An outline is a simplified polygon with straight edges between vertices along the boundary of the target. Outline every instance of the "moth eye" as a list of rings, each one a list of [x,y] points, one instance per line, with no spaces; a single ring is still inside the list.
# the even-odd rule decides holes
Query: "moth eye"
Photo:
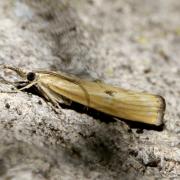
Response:
[[[27,79],[28,81],[32,81],[36,78],[36,74],[33,72],[29,72],[27,75]]]

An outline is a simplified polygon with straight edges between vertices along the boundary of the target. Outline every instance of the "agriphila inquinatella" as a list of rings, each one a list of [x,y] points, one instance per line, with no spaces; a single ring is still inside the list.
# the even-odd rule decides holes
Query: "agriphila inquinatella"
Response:
[[[66,99],[83,105],[97,110],[115,117],[122,118],[128,120],[145,123],[158,126],[162,124],[165,107],[165,99],[158,95],[147,94],[149,93],[135,92],[130,90],[126,90],[121,88],[112,86],[101,82],[90,81],[82,79],[59,72],[45,71],[40,71],[26,72],[25,70],[9,66],[4,65],[3,67],[14,71],[24,80],[17,83],[15,83],[22,87],[19,89],[22,90],[27,89],[33,86],[35,86],[38,90],[44,97],[48,101],[49,101],[54,105],[59,105],[59,102],[63,102],[66,103]]]

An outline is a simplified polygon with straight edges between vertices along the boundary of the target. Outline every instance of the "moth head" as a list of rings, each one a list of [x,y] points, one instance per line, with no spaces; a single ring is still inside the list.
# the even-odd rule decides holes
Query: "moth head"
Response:
[[[2,77],[0,77],[3,80],[0,82],[8,83],[6,84],[11,84],[18,88],[19,89],[23,90],[23,89],[27,88],[28,85],[28,88],[36,84],[37,76],[38,75],[34,72],[30,72],[26,71],[26,70],[11,66],[8,65],[0,65],[1,66],[4,68],[2,69],[8,69],[13,71],[22,78],[22,80],[13,82],[5,79]]]

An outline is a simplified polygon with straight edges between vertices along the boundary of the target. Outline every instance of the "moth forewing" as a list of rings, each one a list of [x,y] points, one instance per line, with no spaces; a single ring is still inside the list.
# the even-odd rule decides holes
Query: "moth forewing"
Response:
[[[165,104],[164,100],[161,96],[148,94],[146,93],[142,93],[126,90],[99,82],[94,82],[83,80],[76,78],[65,76],[61,74],[44,72],[40,72],[38,81],[49,90],[57,95],[65,97],[71,100],[84,105],[114,116],[125,119],[156,125],[161,125],[165,108]],[[52,97],[55,95],[51,95]]]
[[[165,100],[161,96],[131,91],[105,84],[100,82],[96,82],[79,79],[79,78],[62,73],[58,73],[49,71],[42,71],[30,72],[28,73],[23,70],[9,66],[4,66],[4,68],[10,69],[14,71],[23,78],[26,77],[27,82],[26,86],[20,89],[21,90],[27,89],[32,86],[36,86],[37,88],[46,99],[55,105],[56,105],[60,102],[66,103],[65,99],[76,102],[81,104],[111,115],[117,117],[133,121],[141,122],[154,125],[158,125],[162,124],[163,117],[165,109]]]

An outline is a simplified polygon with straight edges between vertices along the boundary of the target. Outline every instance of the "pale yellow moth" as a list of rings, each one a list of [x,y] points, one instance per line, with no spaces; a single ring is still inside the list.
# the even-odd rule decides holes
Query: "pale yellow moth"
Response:
[[[61,72],[43,71],[26,72],[25,70],[9,66],[4,66],[4,68],[10,69],[14,71],[26,81],[19,82],[19,85],[23,86],[20,90],[28,89],[33,86],[35,86],[45,99],[49,101],[54,105],[59,105],[59,103],[65,103],[69,100],[97,110],[110,115],[116,117],[139,122],[155,125],[157,126],[162,124],[165,107],[165,99],[158,95],[147,94],[149,93],[135,92],[130,90],[126,90],[118,87],[116,87],[100,82],[84,80],[74,76],[71,76]]]

